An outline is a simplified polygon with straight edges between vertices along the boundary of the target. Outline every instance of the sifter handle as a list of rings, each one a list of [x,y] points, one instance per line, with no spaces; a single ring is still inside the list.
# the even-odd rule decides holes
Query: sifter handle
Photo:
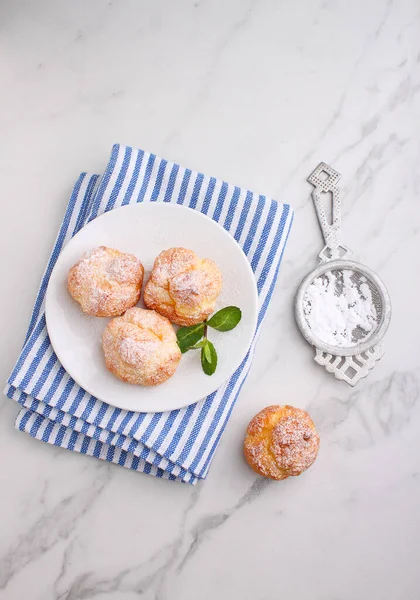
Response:
[[[308,181],[315,187],[312,192],[312,196],[316,210],[319,223],[322,231],[326,246],[322,252],[324,260],[338,258],[340,255],[339,250],[341,246],[341,210],[340,189],[337,185],[341,177],[341,175],[325,163],[321,162],[318,166],[308,178]],[[332,223],[328,222],[323,202],[322,195],[331,191],[332,199]],[[329,256],[325,257],[324,250],[329,250]]]

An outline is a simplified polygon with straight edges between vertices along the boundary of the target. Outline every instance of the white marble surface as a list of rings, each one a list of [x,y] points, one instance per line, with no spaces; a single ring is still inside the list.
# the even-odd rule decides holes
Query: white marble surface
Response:
[[[0,5],[0,135],[2,291],[1,298],[1,381],[5,381],[19,351],[38,284],[73,182],[81,170],[101,171],[114,141],[134,145],[292,203],[296,210],[295,224],[254,364],[214,460],[208,480],[195,488],[154,479],[39,443],[14,430],[15,404],[0,400],[0,598],[10,600],[88,599],[113,600],[273,599],[302,600],[417,600],[420,596],[420,456],[418,439],[420,423],[419,283],[420,169],[420,6],[417,0],[286,0],[108,1],[4,0]],[[292,315],[292,299],[300,278],[312,267],[321,242],[305,178],[322,159],[344,174],[344,239],[358,257],[381,275],[391,294],[394,312],[383,360],[355,390],[331,378],[312,359],[312,351],[299,336]],[[319,459],[305,475],[276,484],[256,477],[242,461],[241,445],[247,420],[266,404],[288,402],[310,410],[322,438]]]

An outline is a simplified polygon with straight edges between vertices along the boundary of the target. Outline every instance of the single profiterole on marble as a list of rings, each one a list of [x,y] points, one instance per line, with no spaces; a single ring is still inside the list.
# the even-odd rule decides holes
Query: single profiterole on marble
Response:
[[[298,476],[312,465],[318,454],[320,439],[316,432],[314,423],[307,412],[301,409],[286,405],[282,406],[276,405],[264,408],[249,423],[244,444],[244,452],[247,462],[254,471],[265,477],[277,480],[281,480],[291,476]]]

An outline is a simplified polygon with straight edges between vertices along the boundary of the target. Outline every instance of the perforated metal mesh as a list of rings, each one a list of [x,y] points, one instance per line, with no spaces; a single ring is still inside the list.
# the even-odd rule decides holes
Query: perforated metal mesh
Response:
[[[355,295],[359,296],[366,304],[374,307],[374,318],[369,318],[369,329],[365,329],[359,325],[352,327],[351,332],[347,331],[347,335],[351,342],[347,344],[338,344],[342,348],[352,348],[363,342],[367,342],[374,334],[378,328],[382,320],[384,307],[381,293],[376,284],[364,273],[356,270],[345,268],[347,269],[331,269],[313,279],[311,283],[322,283],[325,288],[329,288],[329,292],[331,295],[331,286],[333,286],[334,297],[339,298],[344,297],[348,299],[347,306],[349,313],[356,304]],[[312,306],[309,292],[307,292],[304,297],[305,313],[311,314],[311,319],[306,316],[307,325],[311,330],[311,323],[316,316],[311,312],[317,308]],[[349,280],[353,283],[353,287],[350,294],[345,282]],[[326,341],[318,330],[318,336],[322,341]],[[345,302],[341,301],[340,307],[345,306]],[[370,294],[366,294],[368,288]]]

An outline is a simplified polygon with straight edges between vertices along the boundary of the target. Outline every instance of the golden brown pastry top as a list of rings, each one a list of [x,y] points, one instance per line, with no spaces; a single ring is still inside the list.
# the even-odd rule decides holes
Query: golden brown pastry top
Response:
[[[140,297],[144,273],[143,265],[135,256],[112,249],[104,246],[100,246],[84,254],[78,262],[70,269],[68,277],[68,289],[73,298],[78,302],[85,313],[92,316],[107,317],[120,315],[137,303]]]
[[[150,386],[159,385],[173,375],[180,361],[181,353],[177,344],[176,335],[170,321],[153,311],[135,307],[128,310],[123,316],[112,319],[103,333],[102,342],[107,368],[115,375],[122,380],[130,383]]]
[[[250,466],[258,473],[266,477],[279,480],[292,476],[297,476],[310,467],[317,457],[319,446],[319,438],[315,430],[314,423],[306,411],[288,405],[282,406],[275,405],[264,408],[251,421],[248,426],[244,446],[245,457]]]
[[[183,248],[171,248],[160,253],[156,260],[149,280],[145,288],[144,301],[147,307],[155,310],[166,317],[173,323],[186,326],[199,323],[209,316],[214,310],[216,300],[221,291],[222,277],[217,265],[211,259],[201,259],[191,250]]]

